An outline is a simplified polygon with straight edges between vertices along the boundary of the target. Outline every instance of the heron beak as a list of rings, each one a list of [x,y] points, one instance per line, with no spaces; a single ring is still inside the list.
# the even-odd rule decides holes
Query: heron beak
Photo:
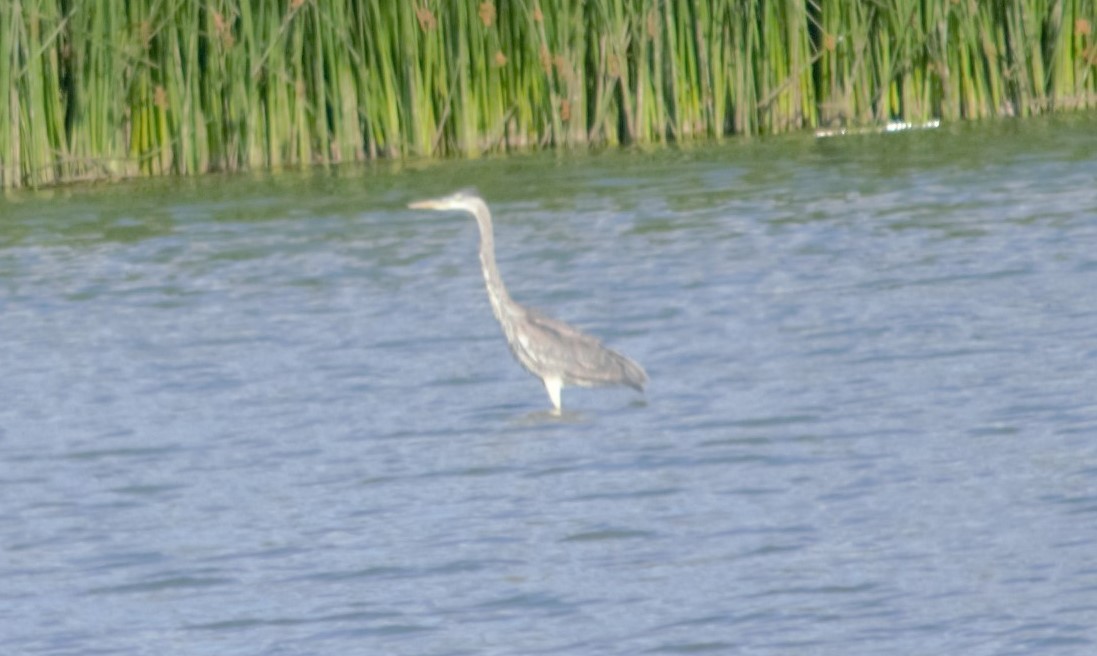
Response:
[[[441,204],[439,200],[430,199],[426,200],[416,201],[408,204],[408,208],[413,209],[441,209]]]

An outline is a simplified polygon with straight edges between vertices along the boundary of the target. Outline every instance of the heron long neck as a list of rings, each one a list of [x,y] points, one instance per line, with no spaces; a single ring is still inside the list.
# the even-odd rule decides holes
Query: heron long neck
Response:
[[[480,232],[480,247],[479,254],[485,283],[494,314],[498,320],[502,322],[504,314],[512,304],[511,299],[502,279],[496,264],[494,246],[493,228],[490,213],[486,205],[481,202],[474,212]]]

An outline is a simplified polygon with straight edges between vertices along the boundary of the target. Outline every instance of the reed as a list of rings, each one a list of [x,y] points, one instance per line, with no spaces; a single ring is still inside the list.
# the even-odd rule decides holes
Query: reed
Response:
[[[781,132],[823,126],[875,126],[891,120],[922,122],[1093,108],[1097,102],[1097,0],[854,0],[717,0],[689,3],[649,0],[5,0],[0,7],[0,115],[0,187],[36,186],[74,179],[327,164],[381,157],[469,155],[523,148],[653,143]]]

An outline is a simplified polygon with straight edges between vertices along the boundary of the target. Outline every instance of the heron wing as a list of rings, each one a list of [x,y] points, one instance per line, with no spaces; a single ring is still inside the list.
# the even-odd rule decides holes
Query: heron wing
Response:
[[[525,308],[525,320],[520,322],[515,337],[516,344],[512,344],[515,354],[522,363],[538,375],[548,373],[560,376],[565,383],[583,386],[625,385],[641,390],[647,378],[642,368],[629,358],[606,347],[596,338],[562,321],[553,318],[535,309]]]

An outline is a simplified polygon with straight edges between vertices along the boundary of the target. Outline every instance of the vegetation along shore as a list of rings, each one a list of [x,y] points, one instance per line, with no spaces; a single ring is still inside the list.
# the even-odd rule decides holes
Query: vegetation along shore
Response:
[[[664,142],[800,130],[1026,115],[1097,107],[1097,0],[703,0],[30,0],[0,2],[0,118],[0,187],[36,186],[72,180],[325,164],[384,157],[468,155],[509,149]]]

